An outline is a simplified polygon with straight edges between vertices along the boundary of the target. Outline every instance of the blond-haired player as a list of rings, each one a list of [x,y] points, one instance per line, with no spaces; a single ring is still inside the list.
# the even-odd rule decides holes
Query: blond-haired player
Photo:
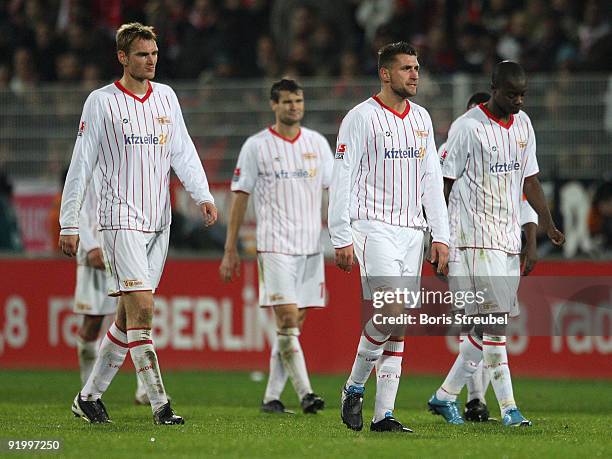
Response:
[[[78,247],[79,215],[86,188],[95,170],[101,174],[98,221],[102,234],[106,266],[111,276],[109,290],[120,298],[115,321],[102,341],[93,371],[85,385],[75,398],[72,407],[74,414],[92,422],[110,422],[101,398],[129,351],[138,375],[146,389],[156,424],[183,424],[183,418],[174,414],[166,395],[151,333],[154,302],[153,294],[161,276],[167,253],[170,221],[169,175],[172,168],[200,208],[206,225],[215,224],[217,213],[202,164],[185,125],[177,96],[169,86],[151,82],[155,75],[158,53],[155,34],[152,28],[139,23],[123,24],[116,33],[117,57],[124,70],[122,78],[91,93],[85,103],[71,162],[63,192],[60,216],[60,247],[67,256],[75,256]]]

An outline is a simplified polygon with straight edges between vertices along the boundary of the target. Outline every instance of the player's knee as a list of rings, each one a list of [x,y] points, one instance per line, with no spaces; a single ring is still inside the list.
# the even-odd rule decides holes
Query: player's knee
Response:
[[[301,328],[297,315],[289,313],[281,314],[278,318],[278,322],[279,328],[283,329],[292,328]]]

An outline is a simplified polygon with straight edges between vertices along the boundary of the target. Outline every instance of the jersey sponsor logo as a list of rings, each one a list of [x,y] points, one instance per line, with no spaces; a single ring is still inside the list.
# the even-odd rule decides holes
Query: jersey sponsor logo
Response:
[[[416,130],[415,133],[417,137],[422,138],[427,138],[429,134],[430,133],[426,130]]]
[[[123,118],[122,121],[123,124],[131,124],[131,120],[128,118]]]
[[[306,152],[303,154],[303,158],[307,160],[317,159],[317,154],[315,153],[310,152]]]
[[[138,280],[126,279],[127,280],[123,280],[124,287],[127,288],[142,287],[144,284],[142,280]]]
[[[289,171],[285,170],[274,171],[274,177],[277,179],[311,178],[316,177],[318,171],[315,167],[310,169],[298,169],[293,171]]]
[[[85,121],[81,121],[78,131],[77,136],[81,137],[82,136],[84,132],[86,127],[86,123]]]
[[[232,181],[235,182],[239,181],[241,172],[240,167],[239,169],[238,167],[234,169],[233,178],[232,176]]]
[[[341,159],[343,159],[347,149],[347,145],[343,143],[339,144],[338,143],[337,149],[335,155],[335,159],[343,160]]]
[[[141,136],[133,134],[129,135],[129,136],[124,134],[124,141],[125,145],[164,145],[167,140],[167,134],[158,134],[160,135],[146,134],[145,136]]]
[[[503,175],[511,173],[520,170],[520,162],[516,161],[514,162],[490,163],[490,173],[494,175]]]
[[[161,116],[155,118],[158,123],[162,125],[172,124],[171,119],[167,116]]]
[[[406,149],[397,149],[393,148],[391,149],[385,148],[384,157],[385,160],[418,159],[422,159],[425,154],[425,148],[421,146],[422,147],[415,147],[411,146]]]

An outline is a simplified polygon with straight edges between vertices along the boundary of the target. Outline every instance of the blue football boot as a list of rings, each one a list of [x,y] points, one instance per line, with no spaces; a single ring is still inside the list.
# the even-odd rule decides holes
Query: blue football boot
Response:
[[[456,401],[442,401],[436,398],[435,393],[428,402],[429,411],[437,415],[441,415],[447,422],[451,424],[458,425],[464,424],[464,421],[459,412]]]
[[[532,422],[526,419],[517,408],[513,408],[506,411],[502,418],[502,422],[504,426],[514,427],[523,426],[531,426]]]

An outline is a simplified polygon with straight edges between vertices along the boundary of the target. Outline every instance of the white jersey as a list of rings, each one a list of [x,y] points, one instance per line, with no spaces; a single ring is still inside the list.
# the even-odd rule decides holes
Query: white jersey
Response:
[[[98,218],[99,208],[97,200],[97,194],[96,190],[99,185],[98,174],[94,174],[94,176],[87,188],[84,200],[81,209],[79,219],[79,244],[77,252],[77,263],[81,265],[87,265],[87,253],[94,249],[102,247],[98,227]]]
[[[520,208],[520,224],[522,228],[525,224],[532,223],[538,226],[538,215],[528,202],[524,193],[522,196]],[[446,146],[446,141],[438,147],[438,154],[441,166],[442,166],[447,155]],[[449,214],[449,224],[451,228],[457,224],[458,212],[453,213],[455,214]],[[449,207],[453,207],[454,209],[458,210],[457,205],[451,206],[449,201]],[[457,195],[453,195],[448,199],[457,199]]]
[[[170,225],[171,218],[169,188],[170,168],[172,167],[187,190],[198,204],[209,201],[214,203],[202,165],[185,125],[177,96],[169,86],[150,82],[148,92],[141,98],[133,94],[117,82],[92,92],[85,103],[71,162],[63,192],[60,216],[61,235],[78,234],[79,214],[86,188],[95,169],[100,173],[98,224],[102,230],[112,229],[135,230],[146,232],[161,232]]]
[[[435,145],[434,132],[429,114],[424,108],[408,101],[404,113],[399,113],[384,104],[375,96],[352,108],[342,122],[338,136],[330,194],[328,221],[333,247],[340,248],[352,244],[351,222],[358,220],[375,220],[398,226],[425,229],[431,226],[434,242],[449,243],[448,217],[443,192],[443,183]]]
[[[316,131],[302,127],[296,138],[291,140],[283,137],[271,128],[266,129],[248,138],[242,146],[232,181],[231,190],[254,194],[254,205],[257,222],[257,251],[262,252],[273,252],[294,255],[306,255],[320,252],[322,189],[329,187],[333,160],[333,155],[327,140]]]
[[[498,120],[482,104],[471,109],[456,120],[450,130],[442,169],[444,177],[456,180],[449,201],[449,214],[457,213],[459,217],[451,223],[451,245],[458,247],[497,249],[513,254],[521,252],[521,198],[524,179],[539,172],[536,156],[535,134],[529,118],[522,110],[505,124]]]

